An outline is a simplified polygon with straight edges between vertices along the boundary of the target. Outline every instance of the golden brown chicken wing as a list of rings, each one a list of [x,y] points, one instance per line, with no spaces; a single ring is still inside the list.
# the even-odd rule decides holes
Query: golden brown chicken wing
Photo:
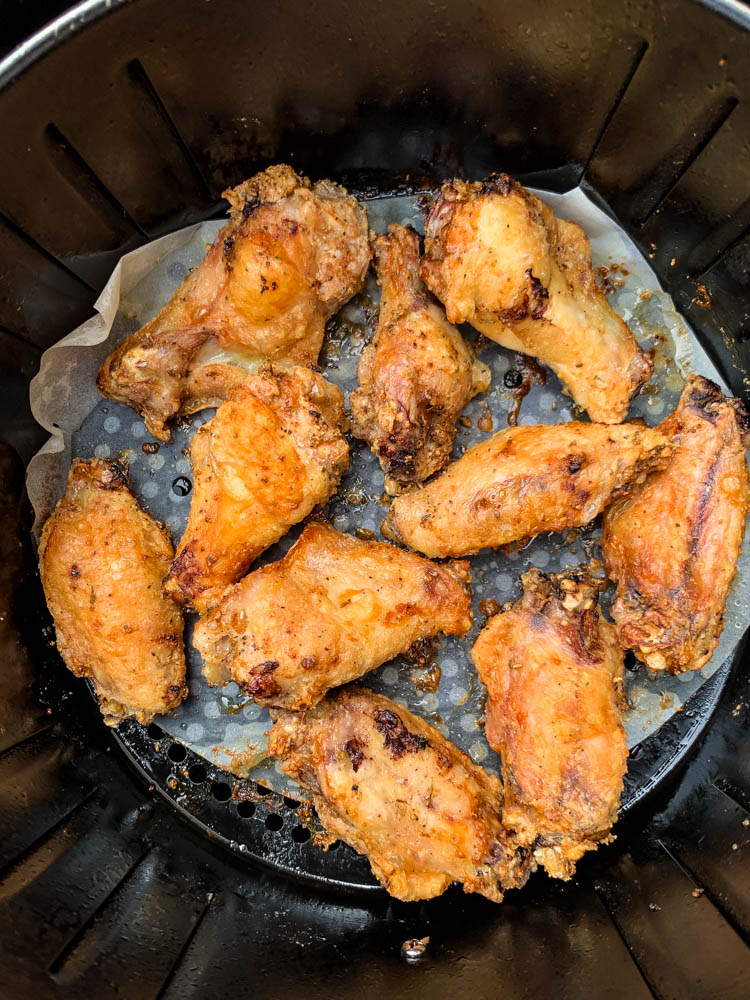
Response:
[[[317,522],[306,526],[299,540],[282,560],[259,569],[225,592],[219,604],[197,623],[193,642],[205,661],[204,674],[211,685],[233,680],[259,703],[298,710],[315,705],[329,689],[358,678],[422,639],[439,633],[463,635],[473,623],[468,592],[469,572],[466,562],[438,566],[383,543],[358,540]]]
[[[426,218],[425,251],[420,274],[429,289],[443,302],[450,323],[469,322],[479,331],[504,346],[536,357],[556,373],[579,406],[587,410],[592,421],[616,424],[625,418],[631,398],[652,374],[653,362],[639,348],[628,326],[611,309],[597,283],[592,267],[589,240],[578,225],[556,218],[547,205],[503,173],[473,184],[460,181],[446,182]]]
[[[618,585],[612,612],[621,642],[654,670],[666,670],[673,674],[701,668],[711,657],[722,630],[725,604],[740,553],[748,508],[749,489],[745,450],[750,444],[750,420],[740,400],[725,398],[715,384],[699,376],[691,376],[676,409],[659,427],[673,442],[674,450],[669,464],[611,507],[604,519],[602,546],[607,573]]]
[[[219,408],[214,418],[198,430],[191,444],[194,490],[188,522],[166,582],[167,591],[179,602],[202,610],[228,586],[242,577],[258,555],[332,495],[348,462],[348,446],[342,434],[346,421],[342,391],[309,368],[269,366],[244,381]]]
[[[610,830],[617,817],[628,751],[621,719],[623,658],[613,626],[605,621],[597,607],[599,583],[583,574],[547,576],[535,569],[523,575],[524,596],[509,610],[490,619],[473,646],[472,656],[480,677],[489,690],[485,729],[491,746],[501,754],[505,791],[504,824],[514,830],[520,844],[533,850],[536,861],[554,877],[569,879],[575,870],[575,863],[586,851],[612,839]]]
[[[448,323],[441,308],[432,301],[418,277],[419,236],[411,227],[391,225],[387,234],[372,238],[382,292],[378,329],[372,342],[363,351],[358,370],[359,388],[350,396],[353,435],[366,440],[384,468],[386,490],[392,494],[409,485],[421,482],[445,465],[453,445],[457,420],[466,402],[490,386],[490,369],[475,358],[474,353],[455,327]]]
[[[365,210],[339,186],[324,180],[313,185],[287,166],[274,166],[224,194],[230,204],[230,221],[220,232],[202,263],[191,272],[162,311],[129,338],[102,364],[97,381],[104,396],[134,406],[142,415],[151,434],[162,440],[170,439],[166,422],[176,415],[215,405],[266,358],[285,358],[304,363],[316,362],[327,321],[363,284],[370,258]]]
[[[611,500],[666,462],[670,449],[666,436],[637,422],[614,426],[569,422],[564,424],[511,427],[468,449],[464,455],[423,488],[395,498],[382,528],[383,534],[431,557],[462,556],[540,534],[588,524]]]
[[[271,731],[269,746],[271,754],[281,759],[283,770],[312,793],[314,804],[327,831],[368,856],[374,874],[391,895],[403,900],[429,899],[443,892],[454,881],[463,882],[465,892],[477,892],[496,902],[502,901],[504,889],[524,885],[533,866],[530,852],[520,849],[501,821],[503,801],[501,782],[487,773],[427,723],[393,701],[363,688],[349,687],[332,694],[310,712],[282,714]]]
[[[58,650],[72,673],[92,679],[106,723],[112,726],[129,715],[144,723],[175,708],[186,695],[182,613],[162,592],[162,582],[174,552],[167,531],[138,506],[128,487],[127,472],[111,461],[75,459],[69,475],[66,492],[43,528],[39,552],[40,573],[47,603],[55,623]]]

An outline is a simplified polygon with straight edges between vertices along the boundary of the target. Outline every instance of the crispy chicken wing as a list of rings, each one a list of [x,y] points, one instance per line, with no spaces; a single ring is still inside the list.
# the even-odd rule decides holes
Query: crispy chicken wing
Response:
[[[725,604],[740,553],[748,508],[749,489],[745,450],[750,444],[750,420],[740,400],[725,398],[715,384],[699,376],[691,376],[676,409],[662,424],[660,430],[672,439],[675,448],[669,464],[611,507],[604,519],[602,546],[607,573],[618,585],[612,611],[621,644],[634,651],[651,669],[676,673],[699,669],[711,658],[722,630]]]
[[[359,387],[350,398],[353,434],[367,441],[384,469],[386,490],[393,494],[409,485],[421,482],[445,465],[453,445],[457,420],[466,402],[490,386],[490,369],[475,358],[474,353],[455,327],[448,323],[442,309],[432,301],[418,277],[419,236],[412,228],[392,225],[387,234],[373,237],[378,276],[382,289],[378,330],[372,342],[363,351],[358,370]]]
[[[575,862],[587,851],[611,839],[610,830],[617,817],[628,751],[621,718],[623,657],[613,626],[602,617],[597,605],[599,583],[584,574],[545,575],[535,569],[523,575],[524,596],[509,610],[490,619],[473,646],[472,656],[480,677],[489,690],[485,728],[490,745],[501,754],[505,791],[504,824],[514,830],[520,844],[533,850],[536,861],[554,877],[569,879],[575,870]]]
[[[197,623],[193,642],[205,661],[204,674],[211,685],[234,681],[260,704],[300,710],[315,705],[329,689],[358,678],[422,639],[439,633],[463,635],[473,623],[468,592],[469,572],[466,562],[438,566],[381,542],[362,541],[340,533],[321,523],[308,524],[298,541],[282,560],[259,569],[225,592],[219,604]]]
[[[502,823],[502,785],[432,727],[398,704],[367,689],[352,687],[333,693],[310,712],[282,714],[272,730],[269,743],[271,755],[281,758],[283,770],[312,793],[315,806],[327,831],[368,856],[374,874],[391,895],[403,900],[429,899],[441,893],[455,880],[463,883],[465,892],[477,892],[499,903],[505,889],[523,885],[534,865],[529,852],[519,848]]]
[[[269,366],[244,381],[219,408],[214,418],[198,430],[191,444],[194,488],[189,518],[167,581],[167,591],[180,602],[202,610],[226,588],[245,574],[256,557],[332,495],[348,462],[348,446],[342,434],[346,423],[343,395],[338,388],[307,367]]]
[[[631,398],[652,374],[653,362],[639,348],[628,326],[611,309],[597,283],[592,267],[589,240],[578,225],[556,218],[547,205],[506,175],[493,175],[485,181],[472,184],[460,181],[446,182],[426,218],[425,251],[420,274],[429,289],[444,303],[450,323],[469,322],[479,331],[504,346],[536,357],[557,374],[579,406],[587,410],[592,421],[616,424],[625,418]]]
[[[202,263],[191,272],[162,311],[129,338],[103,363],[97,379],[103,395],[136,408],[143,416],[149,431],[160,440],[169,440],[166,422],[176,415],[218,404],[238,382],[268,358],[286,358],[306,364],[317,361],[327,319],[362,287],[370,258],[365,210],[339,186],[324,180],[313,185],[287,166],[273,166],[223,195],[230,203],[230,221],[220,232]]]
[[[47,603],[55,623],[58,650],[72,673],[92,679],[106,723],[112,726],[129,715],[144,723],[175,708],[186,695],[182,613],[162,592],[162,582],[174,552],[167,531],[138,506],[128,487],[127,474],[121,466],[111,461],[75,459],[69,475],[66,492],[43,528],[39,552],[40,573]]]
[[[463,456],[423,488],[395,498],[382,528],[384,535],[432,557],[461,556],[545,533],[588,524],[616,496],[665,463],[669,454],[668,440],[662,433],[636,422],[614,426],[569,422],[564,424],[511,427],[468,449]]]

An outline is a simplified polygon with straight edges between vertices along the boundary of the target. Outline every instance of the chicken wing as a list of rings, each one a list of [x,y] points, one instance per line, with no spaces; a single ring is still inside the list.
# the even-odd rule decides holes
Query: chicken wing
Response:
[[[504,173],[473,184],[460,181],[446,182],[427,216],[421,278],[443,303],[450,323],[470,322],[480,332],[508,348],[532,355],[550,367],[565,385],[577,404],[597,423],[619,423],[625,418],[631,398],[653,373],[653,361],[639,349],[631,330],[610,308],[594,276],[588,239],[578,225],[556,218],[547,205]]]
[[[175,708],[186,695],[182,613],[162,592],[162,581],[174,552],[167,531],[138,506],[128,488],[127,472],[114,461],[75,459],[69,475],[66,492],[44,526],[39,551],[40,574],[47,603],[55,623],[58,650],[72,673],[92,679],[106,723],[113,726],[129,715],[144,723]]]
[[[395,498],[381,530],[387,538],[407,545],[430,557],[461,556],[553,531],[585,525],[598,515],[613,497],[628,490],[649,472],[664,466],[670,451],[668,440],[661,432],[636,422],[613,426],[571,422],[562,424],[511,427],[468,449],[465,454],[426,486]]]
[[[202,263],[191,272],[161,312],[130,337],[102,364],[97,381],[103,395],[130,405],[141,413],[151,434],[162,440],[170,439],[166,422],[176,415],[218,404],[238,382],[268,358],[283,358],[314,364],[320,351],[326,320],[362,287],[370,258],[366,213],[341,187],[325,180],[314,185],[287,166],[273,166],[223,195],[230,203],[230,221],[220,232]]]
[[[530,852],[519,848],[501,821],[503,802],[501,781],[487,773],[427,723],[393,701],[364,688],[349,687],[332,694],[310,712],[282,714],[271,731],[269,746],[271,754],[281,759],[283,770],[313,794],[313,802],[327,831],[368,856],[374,874],[390,894],[404,901],[437,897],[455,880],[463,883],[465,892],[477,892],[499,903],[505,889],[523,885],[533,867]]]
[[[691,376],[676,409],[659,429],[673,440],[674,450],[668,465],[610,508],[604,519],[602,546],[607,573],[618,585],[612,611],[621,644],[630,649],[652,669],[674,674],[701,668],[712,656],[722,631],[724,609],[740,553],[748,508],[749,489],[745,450],[750,444],[750,419],[740,400],[725,398],[715,384],[699,376]]]
[[[520,844],[533,850],[536,861],[556,878],[569,879],[584,852],[612,839],[610,829],[616,820],[628,754],[621,714],[624,703],[622,694],[623,656],[613,626],[603,618],[597,606],[599,583],[584,574],[545,575],[535,569],[523,575],[524,596],[509,610],[490,619],[473,646],[472,656],[480,678],[488,688],[486,732],[490,745],[501,754],[505,791],[504,824],[514,830]]]
[[[453,445],[457,420],[466,402],[490,386],[490,371],[475,355],[456,328],[447,322],[442,309],[432,301],[418,277],[419,236],[412,228],[392,225],[387,234],[372,238],[382,292],[378,329],[372,343],[364,348],[358,370],[359,388],[350,396],[353,435],[367,441],[384,469],[386,490],[393,495],[408,485],[420,483],[445,465]]]
[[[348,462],[348,446],[341,432],[346,424],[343,395],[337,387],[309,368],[270,366],[245,381],[218,410],[214,418],[198,430],[191,444],[194,490],[188,522],[166,582],[167,591],[179,602],[202,610],[228,586],[242,577],[257,556],[332,495]]]
[[[193,642],[205,661],[204,674],[210,684],[223,684],[232,679],[260,704],[300,710],[315,705],[329,689],[359,677],[409,648],[414,642],[438,633],[465,635],[472,623],[468,588],[470,577],[467,563],[437,565],[379,542],[363,541],[340,533],[321,523],[307,525],[299,540],[282,560],[259,569],[225,592],[221,600],[196,626]]]

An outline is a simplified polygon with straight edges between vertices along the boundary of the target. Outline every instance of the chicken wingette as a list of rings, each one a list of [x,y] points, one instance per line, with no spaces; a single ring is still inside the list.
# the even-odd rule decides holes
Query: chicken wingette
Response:
[[[311,523],[284,558],[255,571],[224,593],[220,601],[195,625],[194,642],[204,661],[204,674],[211,685],[234,681],[260,704],[297,710],[315,705],[329,689],[355,679],[406,650],[415,642],[438,633],[464,635],[472,624],[467,563],[435,564],[381,542],[364,541],[338,532],[321,523]]]
[[[425,227],[425,251],[420,274],[426,285],[443,303],[450,323],[468,322],[486,336],[509,348],[535,357],[556,373],[576,402],[597,423],[618,423],[625,419],[631,399],[653,372],[653,360],[640,350],[632,332],[608,304],[594,274],[588,238],[578,224],[558,219],[546,204],[507,175],[497,174],[473,185],[459,180],[445,182],[428,215]]]
[[[426,899],[440,894],[454,881],[463,883],[464,891],[479,893],[499,903],[505,889],[522,886],[533,868],[531,852],[518,847],[515,837],[503,824],[503,795],[501,782],[483,770],[432,727],[400,705],[365,688],[349,687],[333,693],[314,709],[303,713],[283,713],[272,729],[269,741],[270,754],[280,759],[283,770],[312,793],[313,803],[326,830],[367,856],[376,877],[390,894],[402,900]]]
[[[447,462],[453,445],[458,417],[467,401],[490,386],[490,370],[479,360],[456,328],[447,322],[443,309],[432,300],[418,276],[419,256],[419,236],[411,227],[391,225],[387,234],[373,237],[378,279],[382,289],[378,327],[373,341],[364,348],[358,368],[359,388],[351,395],[352,427],[354,435],[368,442],[384,470],[386,491],[392,494],[428,478]]]
[[[584,574],[545,575],[535,569],[523,575],[524,596],[508,610],[491,618],[478,637],[471,654],[480,678],[487,687],[486,733],[490,745],[501,754],[505,796],[503,823],[514,830],[519,843],[533,852],[536,861],[554,877],[569,879],[581,855],[612,839],[610,831],[617,817],[628,753],[622,718],[623,655],[613,626],[604,619],[598,608],[598,582]]]
[[[618,584],[612,610],[620,642],[653,669],[675,674],[701,668],[713,654],[723,627],[724,609],[741,550],[750,493],[745,451],[750,444],[750,419],[741,401],[723,396],[718,386],[701,376],[691,376],[676,409],[659,428],[674,444],[669,464],[616,503],[605,513],[602,547],[607,574]]]
[[[229,585],[243,577],[256,557],[332,495],[348,462],[348,446],[342,432],[346,424],[342,391],[309,368],[274,365],[263,369],[238,386],[212,419],[197,431],[190,448],[194,486],[189,518],[166,583],[167,590],[179,602],[202,611]]]
[[[511,427],[476,445],[424,487],[394,499],[382,528],[384,535],[432,557],[463,556],[532,537],[546,531],[558,531],[587,524],[617,495],[628,491],[649,472],[662,467],[669,455],[669,441],[661,432],[636,422],[612,426],[575,422],[559,424]]]
[[[76,675],[92,679],[105,721],[111,726],[131,715],[144,724],[176,707],[186,695],[182,613],[163,593],[162,584],[174,551],[167,531],[137,504],[128,487],[127,472],[114,461],[74,459],[69,475],[66,492],[43,527],[39,551],[40,572],[46,600],[54,621],[59,652],[69,669]]]
[[[103,395],[132,406],[141,413],[151,434],[161,440],[169,440],[168,421],[179,414],[217,405],[245,377],[268,359],[286,359],[306,364],[317,362],[327,320],[363,285],[370,258],[366,212],[342,187],[325,180],[313,184],[286,166],[278,164],[223,194],[230,204],[230,220],[217,236],[204,259],[186,278],[160,313],[128,338],[102,365],[97,381]]]

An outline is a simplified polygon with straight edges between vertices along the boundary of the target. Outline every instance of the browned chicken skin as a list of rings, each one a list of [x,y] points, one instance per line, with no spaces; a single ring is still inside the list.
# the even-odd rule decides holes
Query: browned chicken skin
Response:
[[[256,570],[224,594],[219,604],[197,623],[193,642],[205,661],[204,674],[210,684],[223,684],[232,679],[259,703],[297,710],[315,705],[329,689],[359,677],[409,648],[414,642],[439,633],[464,635],[473,623],[468,592],[469,572],[466,562],[438,566],[381,542],[362,541],[342,534],[319,522],[307,525],[299,540],[282,560]]]
[[[660,430],[672,439],[675,449],[668,465],[610,508],[605,515],[602,544],[607,573],[618,585],[612,611],[620,641],[653,669],[677,673],[701,668],[711,657],[723,627],[724,608],[741,549],[748,507],[749,489],[745,450],[750,444],[750,420],[740,400],[725,398],[715,384],[699,376],[691,376],[676,410],[662,423]]]
[[[122,467],[111,461],[74,459],[65,494],[43,528],[39,552],[40,573],[47,603],[55,623],[58,650],[72,673],[92,679],[106,723],[113,726],[129,715],[144,723],[175,708],[186,695],[182,614],[162,592],[162,581],[174,552],[167,531],[138,506],[128,487],[127,475]]]
[[[166,422],[176,415],[215,405],[266,358],[285,358],[305,364],[317,361],[326,322],[363,284],[370,258],[366,213],[341,187],[326,180],[313,184],[281,164],[268,169],[223,195],[230,203],[230,220],[218,235],[202,263],[192,271],[159,314],[131,336],[102,364],[97,381],[103,395],[131,405],[141,413],[151,434],[163,441],[170,439]]]
[[[348,463],[348,446],[342,434],[346,421],[342,391],[309,368],[272,365],[247,378],[219,408],[214,418],[198,430],[191,444],[194,489],[188,522],[166,582],[167,591],[180,602],[202,611],[227,587],[245,574],[256,557],[333,494]]]
[[[614,426],[569,422],[564,424],[511,427],[476,445],[423,488],[395,498],[382,528],[383,534],[431,557],[466,556],[486,547],[495,547],[550,532],[587,524],[616,496],[665,463],[670,451],[668,440],[661,432],[636,422]]]
[[[271,754],[281,759],[283,770],[312,793],[315,806],[326,829],[368,857],[375,876],[392,895],[402,900],[426,899],[440,894],[454,881],[462,882],[466,892],[477,892],[500,903],[505,889],[523,885],[533,865],[528,851],[518,849],[514,838],[501,821],[503,803],[501,782],[487,773],[427,723],[389,699],[363,688],[349,687],[332,694],[311,711],[302,714],[284,713],[272,729],[269,744]]]
[[[556,218],[547,205],[503,173],[473,184],[460,181],[446,182],[430,211],[425,226],[425,251],[420,274],[429,289],[443,302],[450,323],[468,322],[485,335],[508,348],[530,354],[552,368],[577,402],[596,423],[618,423],[625,419],[631,398],[654,371],[651,359],[640,350],[629,328],[609,307],[593,272],[589,242],[579,225]]]
[[[359,388],[351,395],[352,427],[354,435],[367,441],[384,469],[386,490],[393,494],[409,485],[421,482],[445,465],[453,445],[457,420],[466,402],[490,386],[490,369],[478,360],[457,329],[447,322],[442,309],[432,301],[418,277],[419,235],[409,227],[391,225],[387,234],[372,238],[382,292],[378,329],[372,342],[363,351],[358,370]]]
[[[616,820],[626,767],[627,745],[621,719],[623,658],[613,626],[604,620],[597,606],[599,583],[583,574],[547,576],[535,569],[523,575],[524,596],[509,610],[490,619],[473,646],[472,656],[479,675],[489,690],[485,728],[490,745],[501,754],[505,791],[504,824],[514,830],[520,844],[533,850],[536,861],[554,877],[570,879],[576,862],[586,851],[612,839],[610,829]]]

